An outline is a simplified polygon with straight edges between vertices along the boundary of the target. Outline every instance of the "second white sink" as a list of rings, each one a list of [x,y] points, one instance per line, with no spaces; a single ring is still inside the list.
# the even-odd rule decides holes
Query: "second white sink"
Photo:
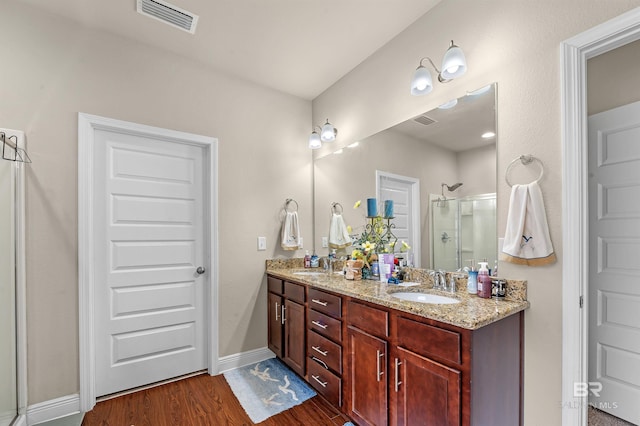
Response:
[[[455,304],[461,302],[457,299],[453,298],[444,296],[426,293],[410,292],[397,292],[393,293],[390,293],[391,296],[399,299],[409,301],[422,303],[439,304]]]

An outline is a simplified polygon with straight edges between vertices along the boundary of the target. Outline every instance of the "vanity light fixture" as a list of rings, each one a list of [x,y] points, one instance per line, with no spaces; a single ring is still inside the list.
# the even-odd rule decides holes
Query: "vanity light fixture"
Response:
[[[327,119],[325,124],[321,127],[319,126],[315,126],[309,138],[309,149],[318,149],[322,146],[322,142],[331,142],[335,141],[337,134],[337,130]]]
[[[449,101],[442,104],[438,106],[438,109],[447,110],[445,109],[450,109],[457,105],[458,101],[457,99],[453,99]]]
[[[428,56],[421,59],[419,65],[414,73],[411,83],[411,94],[415,96],[424,95],[430,93],[433,88],[433,82],[430,71],[422,64],[427,59],[438,74],[438,81],[442,83],[448,82],[455,78],[462,76],[466,72],[467,66],[465,57],[463,51],[452,40],[450,46],[443,57],[442,64],[442,71],[438,70],[434,63]]]

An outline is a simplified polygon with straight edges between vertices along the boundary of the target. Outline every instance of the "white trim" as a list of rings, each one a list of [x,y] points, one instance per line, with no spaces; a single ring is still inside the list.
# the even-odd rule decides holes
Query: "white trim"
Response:
[[[80,398],[78,394],[74,394],[35,404],[27,408],[27,425],[33,425],[80,413]]]
[[[16,163],[15,210],[15,239],[16,249],[15,253],[16,271],[16,328],[17,370],[17,387],[18,417],[16,425],[26,421],[27,401],[27,321],[26,308],[27,304],[26,295],[26,256],[25,233],[25,165],[21,163]],[[23,134],[21,149],[26,149],[26,142]]]
[[[376,170],[376,195],[379,199],[381,198],[380,193],[381,190],[380,181],[382,177],[403,181],[411,184],[412,210],[412,222],[413,236],[412,234],[413,244],[412,249],[413,251],[414,265],[417,269],[421,267],[421,222],[420,211],[421,207],[420,194],[420,180],[415,178],[391,173],[383,171]]]
[[[574,397],[574,383],[587,381],[588,331],[588,207],[587,144],[588,140],[587,125],[587,59],[640,39],[640,8],[636,8],[561,43],[562,133],[563,173],[562,209],[563,227],[563,341],[562,368],[562,425],[587,425],[587,397]],[[583,297],[583,310],[579,306],[579,297]]]
[[[96,404],[95,369],[95,360],[94,317],[90,302],[94,299],[93,266],[93,221],[94,215],[92,209],[94,195],[92,190],[93,168],[94,131],[98,129],[122,132],[135,135],[151,136],[173,142],[203,147],[210,194],[206,192],[205,231],[210,240],[207,255],[209,262],[209,283],[207,325],[208,372],[213,375],[218,371],[218,339],[219,331],[217,327],[218,301],[218,249],[217,242],[218,230],[217,197],[218,192],[217,175],[218,154],[217,149],[218,140],[214,138],[102,117],[79,112],[78,119],[78,231],[79,295],[79,338],[80,408],[82,412],[90,411]]]
[[[230,370],[263,361],[275,357],[274,353],[266,347],[235,354],[223,357],[220,358],[219,362],[220,374]]]

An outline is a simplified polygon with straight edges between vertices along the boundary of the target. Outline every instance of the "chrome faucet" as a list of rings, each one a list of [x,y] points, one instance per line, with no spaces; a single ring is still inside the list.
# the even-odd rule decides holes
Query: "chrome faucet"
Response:
[[[436,270],[429,272],[429,274],[432,278],[433,282],[433,288],[439,290],[445,290],[447,289],[446,280],[446,274],[443,270],[439,270],[435,271]]]

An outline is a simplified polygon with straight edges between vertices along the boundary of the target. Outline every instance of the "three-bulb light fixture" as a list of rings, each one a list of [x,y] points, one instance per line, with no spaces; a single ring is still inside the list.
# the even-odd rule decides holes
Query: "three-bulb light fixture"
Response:
[[[434,63],[428,56],[421,59],[419,65],[414,73],[411,83],[411,94],[415,96],[424,95],[430,93],[433,88],[433,81],[430,71],[422,64],[427,59],[438,74],[438,82],[445,83],[461,76],[466,72],[467,66],[465,57],[463,52],[452,40],[450,46],[443,57],[441,71],[436,67]]]
[[[317,149],[321,148],[323,142],[331,142],[335,141],[337,134],[337,130],[327,119],[325,124],[321,127],[319,126],[315,126],[309,138],[309,149]],[[315,130],[319,130],[319,133]]]

